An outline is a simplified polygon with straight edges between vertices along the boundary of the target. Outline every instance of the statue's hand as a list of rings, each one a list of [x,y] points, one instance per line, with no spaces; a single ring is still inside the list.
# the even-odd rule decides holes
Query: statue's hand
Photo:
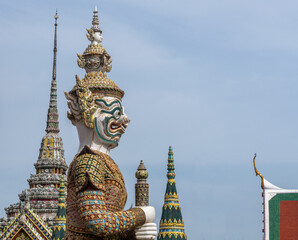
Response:
[[[151,206],[136,206],[137,208],[141,208],[144,212],[146,217],[146,221],[144,222],[149,223],[154,222],[155,216],[155,208]]]
[[[154,240],[157,234],[157,225],[153,222],[155,218],[155,208],[151,206],[141,206],[140,208],[145,212],[146,220],[145,224],[144,224],[141,226],[136,228],[135,231],[136,239],[141,240]]]
[[[157,234],[157,225],[155,223],[151,222],[152,223],[146,223],[141,226],[136,228],[135,231],[136,239],[141,240],[154,240]]]

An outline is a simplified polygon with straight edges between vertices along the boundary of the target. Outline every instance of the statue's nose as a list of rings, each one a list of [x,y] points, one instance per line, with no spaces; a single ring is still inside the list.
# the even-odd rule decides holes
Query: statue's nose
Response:
[[[130,121],[129,117],[126,115],[124,115],[123,120],[124,124],[126,124],[127,125]]]

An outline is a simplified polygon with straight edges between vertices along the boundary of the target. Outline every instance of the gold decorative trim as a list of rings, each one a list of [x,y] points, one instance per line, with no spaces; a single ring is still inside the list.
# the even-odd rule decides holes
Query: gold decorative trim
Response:
[[[264,217],[263,221],[264,225],[264,229],[263,230],[265,234],[266,223],[265,225],[265,193],[264,178],[261,173],[257,170],[255,161],[257,154],[255,153],[253,160],[254,168],[256,175],[256,176],[260,176],[261,180],[261,185],[263,192],[262,191],[263,205],[263,217]],[[264,234],[263,236],[263,240],[264,240]]]
[[[261,186],[263,190],[264,188],[264,178],[261,173],[257,170],[256,166],[255,161],[257,154],[255,153],[253,160],[254,168],[256,175],[256,176],[260,176],[261,180]]]

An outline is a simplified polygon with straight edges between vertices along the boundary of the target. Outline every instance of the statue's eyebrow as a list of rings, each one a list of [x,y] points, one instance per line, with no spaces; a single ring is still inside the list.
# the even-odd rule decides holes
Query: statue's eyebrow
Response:
[[[114,114],[115,111],[118,110],[122,113],[120,114],[123,114],[122,108],[118,107],[113,108],[111,111],[105,110],[101,110],[100,113],[103,113]]]
[[[110,107],[114,104],[117,103],[119,104],[122,109],[122,105],[120,101],[119,100],[115,100],[110,103],[110,104],[105,101],[106,100],[100,99],[95,99],[95,102],[102,102],[105,106]]]

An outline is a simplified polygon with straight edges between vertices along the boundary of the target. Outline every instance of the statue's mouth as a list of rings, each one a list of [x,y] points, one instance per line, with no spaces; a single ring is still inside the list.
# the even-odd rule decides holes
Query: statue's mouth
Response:
[[[122,123],[118,124],[117,122],[112,122],[110,126],[110,131],[113,133],[120,132],[118,133],[124,134],[125,132],[125,130],[127,126],[127,124]]]

